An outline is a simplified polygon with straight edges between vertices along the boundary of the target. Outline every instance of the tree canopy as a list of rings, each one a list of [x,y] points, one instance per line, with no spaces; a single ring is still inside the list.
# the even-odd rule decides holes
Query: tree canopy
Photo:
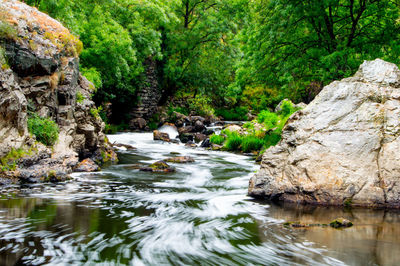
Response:
[[[289,98],[296,102],[302,101],[309,102],[322,87],[329,82],[353,74],[362,61],[379,57],[399,64],[400,47],[399,43],[400,11],[398,1],[382,0],[207,0],[27,0],[29,4],[37,6],[41,10],[60,20],[83,40],[84,48],[81,56],[81,70],[97,87],[96,99],[99,104],[109,101],[129,109],[135,102],[135,95],[144,80],[145,59],[157,60],[160,83],[166,95],[189,95],[193,98],[206,98],[214,109],[249,110],[257,112],[273,106],[283,98]]]

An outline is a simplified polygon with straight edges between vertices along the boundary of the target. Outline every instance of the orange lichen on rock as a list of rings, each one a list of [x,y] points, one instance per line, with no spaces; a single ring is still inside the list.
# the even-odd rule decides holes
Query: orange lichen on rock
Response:
[[[58,21],[39,11],[35,8],[26,5],[26,4],[16,0],[2,0],[2,5],[0,8],[0,19],[6,23],[16,25],[20,34],[26,36],[34,37],[36,34],[40,34],[41,39],[50,41],[55,46],[59,52],[64,51],[66,55],[78,57],[83,48],[82,42]],[[37,42],[36,38],[34,42]]]

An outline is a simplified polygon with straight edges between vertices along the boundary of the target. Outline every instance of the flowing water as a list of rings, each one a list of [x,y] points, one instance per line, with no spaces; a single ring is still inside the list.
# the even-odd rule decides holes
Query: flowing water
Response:
[[[189,148],[179,145],[153,141],[150,133],[125,133],[110,136],[110,141],[134,145],[138,150],[120,152],[120,163],[93,174],[74,174],[75,180],[56,185],[46,184],[3,188],[0,201],[0,265],[41,264],[64,265],[280,265],[395,265],[400,261],[400,216],[398,212],[381,210],[304,207],[289,205],[280,206],[269,203],[257,202],[246,196],[248,179],[259,168],[250,158],[230,153]],[[197,162],[188,164],[175,164],[176,173],[151,173],[137,171],[135,164],[147,164],[176,154],[193,156]],[[341,216],[351,219],[355,223],[353,227],[341,230],[324,227],[296,229],[283,226],[284,221],[301,221],[307,223],[324,223]]]

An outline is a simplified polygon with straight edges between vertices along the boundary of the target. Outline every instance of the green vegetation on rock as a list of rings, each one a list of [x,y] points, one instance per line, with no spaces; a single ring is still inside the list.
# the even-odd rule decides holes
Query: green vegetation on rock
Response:
[[[28,130],[31,134],[35,135],[37,140],[45,145],[50,146],[54,145],[58,139],[59,128],[58,127],[56,123],[52,120],[48,118],[43,118],[38,115],[34,113],[32,113],[28,119]]]

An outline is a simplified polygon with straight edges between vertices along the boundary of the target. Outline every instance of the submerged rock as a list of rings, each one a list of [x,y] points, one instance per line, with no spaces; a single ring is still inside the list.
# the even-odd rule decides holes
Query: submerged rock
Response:
[[[113,143],[112,146],[114,147],[125,148],[127,150],[135,150],[137,149],[133,146],[128,144],[117,143]]]
[[[165,162],[176,163],[186,163],[195,162],[194,158],[190,156],[179,156],[177,157],[172,157],[165,159]]]
[[[400,169],[399,165],[400,155],[400,69],[394,64],[377,59],[373,61],[365,61],[353,77],[333,82],[324,88],[320,93],[306,108],[295,113],[290,117],[283,131],[281,143],[267,150],[263,155],[260,171],[250,179],[248,192],[250,196],[293,202],[334,205],[383,206],[400,208]]]

